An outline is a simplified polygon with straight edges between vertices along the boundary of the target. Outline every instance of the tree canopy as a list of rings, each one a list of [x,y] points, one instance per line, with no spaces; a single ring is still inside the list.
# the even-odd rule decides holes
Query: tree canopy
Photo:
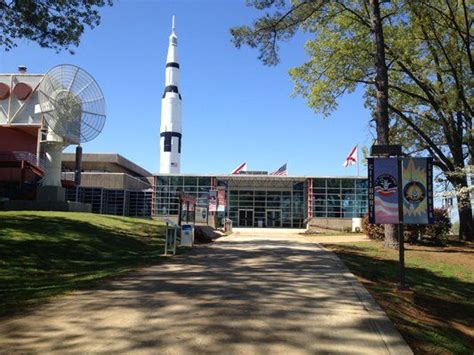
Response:
[[[58,51],[65,49],[73,53],[72,47],[78,47],[82,35],[86,27],[93,28],[100,24],[101,18],[98,9],[106,5],[112,6],[113,0],[89,0],[85,1],[75,0],[0,0],[0,45],[7,51],[15,47],[19,39],[27,39],[38,43],[41,47],[54,49]]]
[[[381,14],[383,22],[386,62],[389,74],[390,141],[402,143],[412,153],[433,155],[436,164],[460,193],[458,199],[463,237],[471,237],[474,233],[471,203],[469,197],[469,171],[466,166],[474,164],[474,134],[472,122],[473,108],[472,82],[474,71],[471,46],[472,40],[472,5],[468,5],[465,0],[421,0],[416,2],[400,0],[381,3]],[[260,60],[267,65],[276,65],[278,61],[278,42],[289,40],[299,30],[309,32],[314,36],[304,44],[309,60],[298,67],[290,69],[290,75],[294,83],[294,95],[302,95],[312,109],[327,116],[337,108],[338,98],[343,94],[353,92],[358,85],[364,85],[366,105],[372,109],[376,108],[376,69],[374,65],[374,58],[377,52],[372,38],[374,30],[371,13],[372,0],[361,0],[353,1],[295,0],[289,4],[282,0],[252,0],[249,4],[268,12],[250,25],[231,28],[234,44],[238,47],[245,45],[258,49]]]

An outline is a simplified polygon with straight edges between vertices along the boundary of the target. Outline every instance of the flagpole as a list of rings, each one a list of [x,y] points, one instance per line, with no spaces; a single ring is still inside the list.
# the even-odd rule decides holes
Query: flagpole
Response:
[[[357,145],[357,174],[358,178],[360,176],[359,171],[359,150]]]

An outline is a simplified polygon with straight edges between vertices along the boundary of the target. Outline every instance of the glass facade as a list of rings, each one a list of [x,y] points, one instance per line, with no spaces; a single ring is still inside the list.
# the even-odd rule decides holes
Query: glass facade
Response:
[[[155,191],[148,190],[142,191],[79,187],[66,189],[66,200],[92,204],[92,213],[132,216],[137,217],[166,216],[177,216],[179,212],[179,197],[181,192],[196,198],[197,206],[207,209],[209,205],[208,196],[210,190],[221,189],[225,190],[226,202],[225,211],[217,212],[218,221],[223,217],[231,218],[234,226],[247,227],[267,227],[304,228],[308,217],[323,218],[345,218],[362,217],[367,211],[368,206],[367,195],[367,179],[363,178],[317,177],[311,178],[250,176],[226,177],[192,176],[176,175],[178,176],[155,176]],[[313,207],[308,211],[309,206]]]
[[[234,226],[249,227],[267,227],[304,228],[308,216],[323,218],[344,218],[361,217],[367,212],[367,178],[312,178],[253,176],[224,177],[180,176],[155,176],[155,183],[156,195],[154,202],[156,216],[177,216],[179,211],[179,193],[183,192],[196,198],[198,207],[208,207],[208,191],[219,188],[225,190],[226,200],[226,207],[225,212],[219,212],[218,217],[227,217],[232,220]],[[307,210],[312,204],[312,211]]]
[[[320,217],[347,218],[357,217],[361,217],[367,212],[368,204],[367,196],[368,193],[367,188],[368,184],[367,179],[341,178],[312,178],[313,206],[313,217]]]
[[[228,202],[229,212],[228,216],[233,222],[233,226],[248,227],[274,227],[299,228],[303,227],[306,210],[304,200],[304,190],[295,187],[285,190],[281,190],[265,189],[265,186],[260,188],[246,189],[230,189]]]
[[[104,214],[118,215],[134,217],[151,217],[152,197],[153,192],[149,190],[142,191],[138,190],[105,189],[101,188],[75,187],[66,189],[66,200],[69,201],[87,203],[91,204],[93,213]]]
[[[155,207],[156,215],[161,216],[174,215],[178,215],[179,209],[179,196],[181,192],[196,198],[198,207],[208,207],[208,193],[211,188],[211,177],[185,176],[155,176],[155,190],[156,194]]]

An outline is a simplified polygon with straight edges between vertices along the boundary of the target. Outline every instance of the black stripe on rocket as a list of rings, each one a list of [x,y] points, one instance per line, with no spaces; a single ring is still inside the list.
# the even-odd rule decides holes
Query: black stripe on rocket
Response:
[[[180,67],[179,63],[173,62],[171,62],[169,63],[166,64],[167,69],[169,67],[173,67],[179,69]]]
[[[178,94],[180,100],[182,100],[181,94],[179,93],[178,88],[177,86],[173,85],[168,85],[167,87],[166,85],[162,98],[165,98],[167,92],[173,92]]]
[[[160,137],[164,137],[164,152],[171,152],[172,148],[172,137],[178,137],[178,153],[181,153],[181,144],[182,134],[178,132],[168,131],[169,132],[164,132],[160,133]]]

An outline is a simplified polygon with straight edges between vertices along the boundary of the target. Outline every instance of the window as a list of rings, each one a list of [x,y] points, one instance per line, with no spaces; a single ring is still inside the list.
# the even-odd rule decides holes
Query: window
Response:
[[[164,152],[171,152],[172,144],[172,136],[170,135],[164,135]]]
[[[169,177],[157,176],[156,179],[156,185],[159,186],[168,186],[169,184]]]
[[[198,181],[197,177],[186,176],[185,178],[184,176],[184,185],[187,186],[196,186]]]
[[[211,181],[209,180],[212,180],[208,177],[199,177],[198,180],[199,186],[209,186],[211,185]]]
[[[170,177],[170,183],[171,187],[175,188],[183,185],[183,177],[181,176],[174,176]]]
[[[353,179],[342,179],[341,184],[343,189],[353,189],[355,184]]]

